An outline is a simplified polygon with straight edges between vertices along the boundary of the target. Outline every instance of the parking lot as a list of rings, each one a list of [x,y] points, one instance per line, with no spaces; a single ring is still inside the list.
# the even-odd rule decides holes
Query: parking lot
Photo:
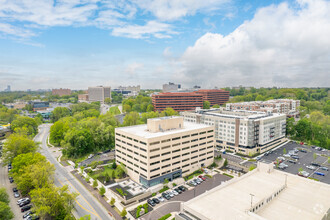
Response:
[[[296,142],[291,142],[275,150],[270,154],[262,156],[262,160],[263,159],[271,161],[276,161],[276,159],[284,154],[283,149],[285,148],[287,153],[292,150],[296,148],[301,149],[305,149],[308,153],[299,152],[297,153],[299,158],[296,163],[296,164],[288,162],[287,158],[282,162],[289,166],[282,171],[294,174],[297,174],[299,169],[301,168],[309,173],[309,177],[314,178],[326,183],[330,184],[330,176],[329,171],[322,170],[318,167],[316,167],[316,170],[311,170],[306,167],[310,165],[314,162],[319,164],[324,167],[329,167],[330,164],[328,163],[329,151],[321,151],[314,149],[310,146],[301,145],[294,143]],[[325,174],[325,176],[321,176],[314,173],[316,172],[320,172]],[[317,156],[316,159],[313,158],[314,152]]]

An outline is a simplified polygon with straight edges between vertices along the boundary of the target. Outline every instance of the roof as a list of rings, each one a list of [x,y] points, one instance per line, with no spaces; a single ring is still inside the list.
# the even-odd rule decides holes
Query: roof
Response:
[[[195,212],[204,217],[203,219],[217,220],[222,219],[260,219],[260,217],[266,219],[289,219],[287,220],[297,219],[302,220],[321,219],[330,207],[330,186],[327,184],[308,179],[276,170],[269,172],[258,171],[257,169],[239,178],[233,179],[185,203],[184,204],[184,209],[193,214],[197,214]],[[259,204],[264,200],[264,204],[256,212],[249,212],[251,208],[251,198],[252,200],[252,207]],[[266,202],[268,198],[280,191],[272,200]],[[285,187],[285,182],[287,178],[287,187]],[[284,187],[282,191],[279,190]]]
[[[148,139],[149,138],[154,138],[169,135],[182,133],[197,130],[204,128],[214,128],[214,126],[199,124],[188,122],[184,122],[183,127],[184,128],[169,130],[161,132],[149,132],[147,129],[147,124],[124,127],[122,127],[116,128],[116,131],[121,131],[137,136]]]
[[[228,93],[230,92],[222,89],[204,89],[196,91],[196,93],[201,92],[228,92]]]
[[[202,94],[200,94],[193,92],[168,92],[166,93],[161,93],[154,95],[157,96],[201,96],[202,98]]]

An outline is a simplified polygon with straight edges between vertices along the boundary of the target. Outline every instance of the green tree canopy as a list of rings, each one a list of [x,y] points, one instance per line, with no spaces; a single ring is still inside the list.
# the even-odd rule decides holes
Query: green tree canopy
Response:
[[[210,102],[208,101],[203,101],[203,109],[210,109]]]
[[[9,204],[9,197],[7,193],[6,188],[2,187],[0,189],[0,202],[5,202],[3,203]]]
[[[11,124],[11,128],[14,132],[18,130],[16,129],[22,128],[26,128],[28,132],[28,136],[29,135],[33,136],[37,134],[38,129],[38,125],[35,120],[29,117],[22,116],[18,116],[15,120],[13,120]]]
[[[70,116],[70,110],[68,108],[64,107],[56,107],[53,111],[51,115],[51,118],[53,122],[57,122],[60,119],[64,117]]]
[[[14,215],[9,206],[7,203],[0,201],[0,219],[9,220],[13,219],[14,217]]]

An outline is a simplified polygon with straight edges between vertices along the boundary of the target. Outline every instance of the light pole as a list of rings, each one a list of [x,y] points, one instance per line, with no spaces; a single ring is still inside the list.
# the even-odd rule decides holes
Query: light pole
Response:
[[[251,207],[252,209],[253,197],[254,196],[256,196],[250,193],[251,199]]]

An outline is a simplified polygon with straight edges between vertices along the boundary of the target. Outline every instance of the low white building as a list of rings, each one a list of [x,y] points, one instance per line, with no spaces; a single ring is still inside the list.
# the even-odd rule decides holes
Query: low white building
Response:
[[[215,127],[215,133],[216,145],[235,152],[247,155],[251,155],[264,152],[284,141],[286,130],[286,115],[284,114],[249,111],[230,111],[218,109],[212,109],[210,110],[198,110],[194,112],[183,112],[180,114],[184,116],[185,121],[201,124],[211,125]]]

